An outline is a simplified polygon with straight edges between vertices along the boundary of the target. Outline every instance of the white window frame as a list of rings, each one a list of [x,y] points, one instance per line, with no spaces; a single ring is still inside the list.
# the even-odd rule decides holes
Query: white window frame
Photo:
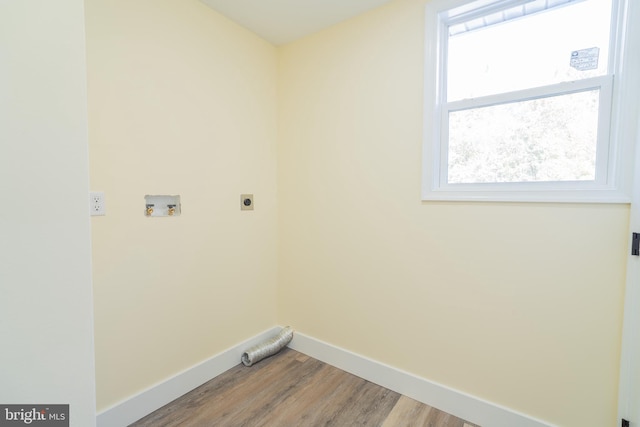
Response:
[[[640,61],[633,56],[633,49],[640,48],[640,32],[630,25],[628,9],[629,0],[613,0],[612,27],[609,64],[609,74],[577,81],[459,101],[446,102],[446,50],[448,38],[448,26],[465,19],[476,10],[522,4],[528,0],[431,0],[426,7],[425,117],[424,129],[422,200],[556,202],[630,203],[630,196],[636,126],[638,119],[640,88],[632,75],[640,71]],[[449,112],[557,95],[573,93],[593,89],[600,90],[600,101],[595,181],[573,181],[551,182],[452,184],[447,183],[448,165],[448,120]]]

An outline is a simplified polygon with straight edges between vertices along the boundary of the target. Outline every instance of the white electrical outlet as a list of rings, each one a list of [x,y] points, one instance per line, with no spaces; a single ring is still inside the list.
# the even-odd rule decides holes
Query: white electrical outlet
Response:
[[[90,216],[102,216],[106,215],[105,198],[104,192],[90,192],[90,201],[89,205],[90,209]]]

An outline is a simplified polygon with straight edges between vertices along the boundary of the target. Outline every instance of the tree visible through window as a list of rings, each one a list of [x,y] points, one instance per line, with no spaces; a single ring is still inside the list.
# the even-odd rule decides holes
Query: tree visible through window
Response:
[[[592,90],[565,95],[541,98],[487,107],[449,112],[448,183],[486,183],[595,180],[599,92]]]
[[[620,0],[476,0],[455,8],[441,10],[437,16],[437,62],[435,143],[429,153],[429,195],[439,192],[510,191],[586,190],[609,188],[612,181],[612,151],[610,124],[612,108],[616,41],[616,9]]]
[[[543,2],[539,2],[541,10],[527,14],[527,4],[517,5],[477,19],[499,21],[492,25],[484,25],[477,29],[465,30],[465,22],[449,27],[447,66],[447,102],[602,76],[607,74],[611,0],[561,2],[556,8],[543,8]],[[588,91],[507,103],[496,106],[449,111],[448,183],[555,181],[595,180],[599,90]],[[566,91],[562,86],[557,91]]]

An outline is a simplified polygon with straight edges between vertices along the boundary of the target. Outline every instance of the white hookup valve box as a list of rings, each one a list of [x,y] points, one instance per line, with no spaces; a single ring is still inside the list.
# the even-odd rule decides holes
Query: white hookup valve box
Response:
[[[180,195],[145,195],[145,209],[144,214],[148,217],[155,217],[178,216],[181,214]]]

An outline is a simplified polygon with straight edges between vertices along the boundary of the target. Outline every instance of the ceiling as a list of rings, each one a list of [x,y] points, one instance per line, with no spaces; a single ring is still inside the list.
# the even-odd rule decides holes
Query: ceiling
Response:
[[[255,33],[276,46],[286,44],[300,38],[323,29],[394,0],[200,0],[205,4],[234,21]]]

